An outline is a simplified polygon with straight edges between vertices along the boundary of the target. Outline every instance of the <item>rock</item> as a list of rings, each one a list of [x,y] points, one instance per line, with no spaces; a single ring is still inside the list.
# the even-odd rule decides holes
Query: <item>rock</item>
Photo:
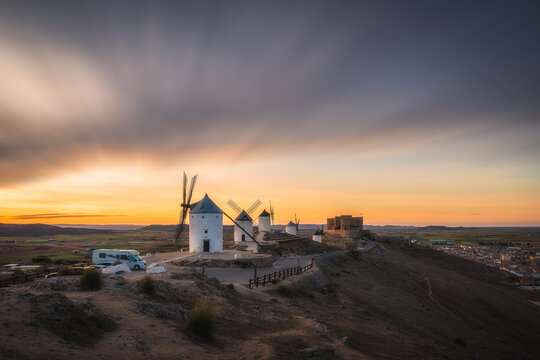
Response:
[[[129,348],[133,348],[141,352],[145,352],[149,350],[149,347],[141,340],[134,334],[128,334],[125,339],[124,342],[124,347]]]
[[[56,335],[67,341],[72,341],[80,345],[90,345],[102,337],[105,332],[114,330],[117,326],[116,320],[104,314],[94,305],[88,301],[73,302],[64,295],[56,292],[37,295],[27,292],[23,292],[18,298],[20,302],[31,304],[35,313],[35,320]]]
[[[185,319],[186,313],[182,306],[178,304],[171,305],[151,302],[138,302],[136,306],[136,312],[141,313],[159,318],[167,319],[172,320],[180,320]]]
[[[80,282],[78,278],[68,277],[52,277],[54,278],[39,279],[31,284],[30,287],[31,289],[40,290],[65,291],[74,291],[79,290],[79,286]]]
[[[302,356],[306,358],[312,358],[316,356],[321,356],[322,354],[322,352],[317,348],[309,347],[311,348],[306,348],[299,351]]]
[[[349,338],[347,336],[343,336],[345,337],[341,338],[341,342],[345,345],[349,344]]]

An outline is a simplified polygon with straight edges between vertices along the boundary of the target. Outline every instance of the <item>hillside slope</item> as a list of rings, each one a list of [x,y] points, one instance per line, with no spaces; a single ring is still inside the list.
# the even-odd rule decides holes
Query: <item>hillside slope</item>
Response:
[[[105,289],[95,292],[83,292],[78,289],[78,277],[44,279],[31,285],[21,285],[0,291],[0,313],[3,330],[0,334],[0,357],[18,359],[97,359],[109,358],[111,353],[120,358],[143,359],[340,359],[533,359],[540,351],[540,308],[530,301],[540,301],[537,296],[503,284],[507,275],[479,264],[420,249],[406,249],[390,244],[359,254],[358,259],[343,255],[316,260],[313,270],[303,275],[290,277],[278,284],[251,290],[239,285],[225,286],[216,281],[195,275],[192,269],[178,268],[178,272],[151,275],[157,280],[155,296],[142,294],[138,285],[143,273],[107,277]],[[217,326],[213,338],[197,336],[187,329],[187,316],[195,299],[202,296],[213,299],[219,306]],[[79,324],[88,324],[91,341],[83,341],[78,331],[87,331]],[[71,332],[58,333],[54,325],[59,323]],[[114,319],[114,324],[106,323],[107,318]]]

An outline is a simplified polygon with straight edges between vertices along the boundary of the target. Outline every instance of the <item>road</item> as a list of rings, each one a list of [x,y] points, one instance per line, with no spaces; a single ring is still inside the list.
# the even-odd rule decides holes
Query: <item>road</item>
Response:
[[[287,257],[282,258],[273,263],[273,267],[257,269],[257,276],[261,276],[269,274],[279,270],[299,266],[307,266],[312,259],[347,254],[347,251],[338,251],[329,253]],[[209,277],[214,277],[224,283],[247,283],[249,280],[254,278],[254,269],[228,268],[205,268],[205,274]],[[364,248],[359,249],[359,251],[367,251],[374,247],[377,244],[372,242],[367,244]]]
[[[224,283],[247,283],[249,279],[254,277],[254,269],[230,268],[205,268],[205,274],[209,277],[214,277]],[[263,268],[257,269],[257,275],[261,276],[272,273],[279,270],[299,266],[304,266],[308,265],[313,255],[307,255],[303,256],[297,256],[282,258],[273,263],[273,266],[268,268]]]

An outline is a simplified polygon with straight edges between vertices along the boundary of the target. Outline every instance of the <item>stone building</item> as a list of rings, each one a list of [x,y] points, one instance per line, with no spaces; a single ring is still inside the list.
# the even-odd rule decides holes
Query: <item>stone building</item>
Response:
[[[342,215],[327,219],[327,231],[332,234],[336,234],[348,237],[357,237],[362,235],[363,229],[363,217],[354,217],[351,215]]]

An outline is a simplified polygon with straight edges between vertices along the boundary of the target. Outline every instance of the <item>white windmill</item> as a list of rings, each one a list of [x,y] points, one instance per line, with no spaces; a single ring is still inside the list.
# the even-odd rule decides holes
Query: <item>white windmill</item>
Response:
[[[267,233],[271,232],[271,214],[269,213],[264,209],[258,217],[258,222],[259,232],[267,232]]]
[[[184,171],[183,178],[183,200],[181,204],[181,210],[179,222],[175,236],[175,239],[178,243],[185,226],[185,220],[189,212],[190,217],[189,236],[189,252],[221,252],[223,249],[223,212],[206,194],[201,201],[191,204],[192,195],[197,178],[197,175],[192,177],[190,185],[189,192],[186,192],[187,188],[187,177]]]
[[[285,232],[288,234],[295,236],[298,234],[299,228],[300,219],[298,218],[297,217],[295,213],[295,222],[290,221],[285,227]]]
[[[202,200],[191,205],[190,212],[190,223],[189,240],[190,252],[223,252],[223,212],[209,197],[206,193]]]
[[[233,200],[229,200],[227,204],[238,214],[234,221],[235,224],[234,229],[234,242],[237,244],[243,241],[253,241],[253,219],[250,215],[263,203],[259,200],[256,200],[248,209],[247,211],[239,207]]]

